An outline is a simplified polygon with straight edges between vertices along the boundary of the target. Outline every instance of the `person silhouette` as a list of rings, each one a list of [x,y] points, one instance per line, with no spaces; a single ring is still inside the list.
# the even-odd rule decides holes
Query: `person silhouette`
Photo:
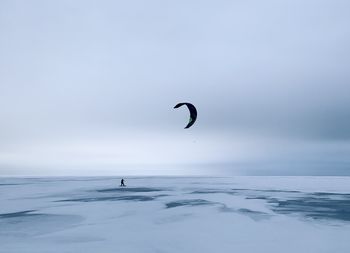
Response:
[[[125,186],[124,181],[124,179],[121,179],[121,183],[120,186]]]

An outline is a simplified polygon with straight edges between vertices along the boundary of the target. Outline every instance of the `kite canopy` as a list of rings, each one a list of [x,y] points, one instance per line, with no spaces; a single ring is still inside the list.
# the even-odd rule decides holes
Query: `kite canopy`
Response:
[[[186,129],[191,127],[195,122],[197,118],[197,111],[194,105],[190,103],[179,103],[173,108],[175,109],[180,107],[184,105],[186,105],[189,110],[190,114],[190,117],[189,122],[185,128]]]

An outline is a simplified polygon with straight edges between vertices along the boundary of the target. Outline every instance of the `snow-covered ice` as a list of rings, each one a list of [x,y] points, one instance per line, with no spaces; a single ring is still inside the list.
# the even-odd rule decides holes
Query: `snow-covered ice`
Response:
[[[251,253],[266,252],[345,253],[350,251],[350,177],[132,177],[126,178],[127,187],[119,188],[120,178],[114,177],[61,177],[59,178],[0,178],[0,252],[85,252],[107,252],[190,252],[234,252]]]

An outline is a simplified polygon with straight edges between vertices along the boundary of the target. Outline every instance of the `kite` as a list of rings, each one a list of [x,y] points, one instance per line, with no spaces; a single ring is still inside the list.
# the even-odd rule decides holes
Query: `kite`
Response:
[[[193,104],[189,103],[179,103],[173,108],[175,109],[180,107],[184,105],[186,105],[190,113],[190,118],[188,123],[185,128],[186,129],[191,127],[195,122],[197,118],[197,112],[196,108]]]

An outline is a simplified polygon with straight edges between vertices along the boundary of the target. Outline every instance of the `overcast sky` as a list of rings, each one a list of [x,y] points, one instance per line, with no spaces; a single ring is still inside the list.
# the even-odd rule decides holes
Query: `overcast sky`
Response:
[[[350,175],[350,2],[345,0],[223,1],[148,0],[114,1],[110,0],[32,1],[0,0],[0,175],[171,175],[175,174],[260,175]],[[191,129],[183,130],[188,120],[186,108],[172,109],[177,102],[190,102],[196,105],[199,119]]]

